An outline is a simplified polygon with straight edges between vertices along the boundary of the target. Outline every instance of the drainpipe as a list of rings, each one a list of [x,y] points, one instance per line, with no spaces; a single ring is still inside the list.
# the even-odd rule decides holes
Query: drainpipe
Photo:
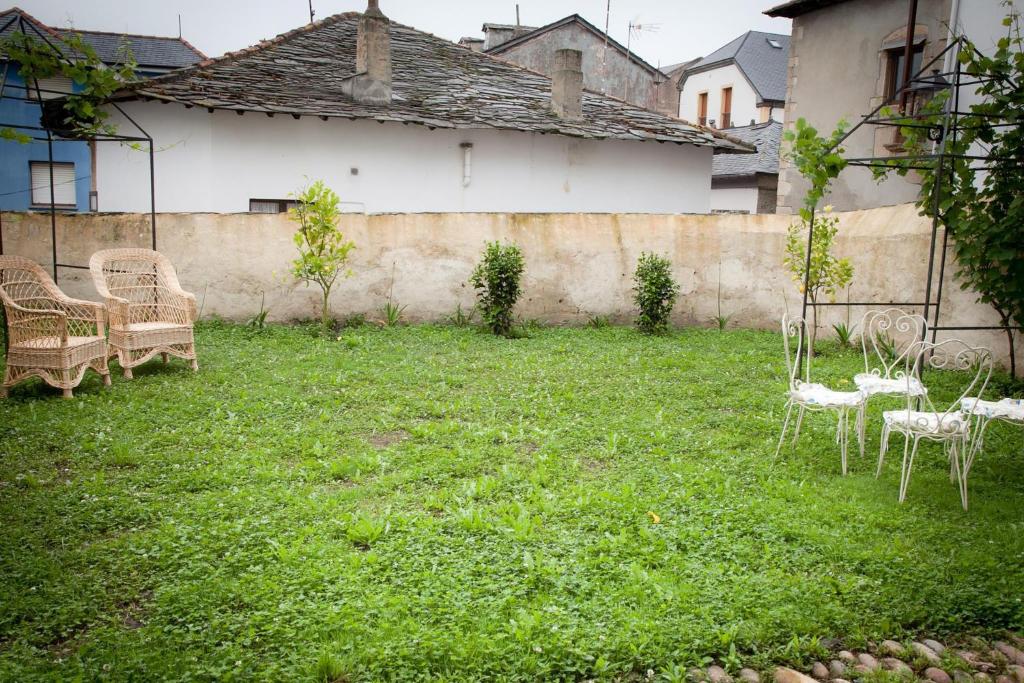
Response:
[[[910,78],[914,73],[912,69],[913,41],[915,31],[918,5],[918,0],[909,0],[909,8],[904,51],[904,61],[902,79],[902,91],[900,97],[900,109],[901,113],[906,113],[907,104],[910,92],[909,87],[909,82]]]

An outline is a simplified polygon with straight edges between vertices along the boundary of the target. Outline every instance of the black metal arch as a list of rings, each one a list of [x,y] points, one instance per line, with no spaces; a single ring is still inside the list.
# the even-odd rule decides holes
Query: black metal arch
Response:
[[[62,263],[58,260],[57,213],[55,202],[53,144],[55,138],[54,131],[47,127],[0,121],[0,128],[18,129],[32,140],[47,142],[50,189],[49,211],[51,230],[51,249],[53,279],[58,282],[58,268],[89,269],[86,265]],[[139,135],[102,134],[85,137],[67,138],[57,135],[62,140],[86,142],[124,142],[147,143],[149,159],[151,247],[156,250],[157,232],[155,202],[155,183],[154,144],[151,136],[115,102],[109,102],[130,123]],[[0,101],[9,100],[38,103],[42,115],[44,103],[42,93],[62,95],[66,93],[41,88],[37,79],[32,79],[32,87],[36,93],[34,98],[28,96],[30,85],[26,78],[24,97],[7,92],[12,89],[7,83],[11,61],[6,60],[0,75]],[[17,24],[17,30],[27,35],[31,32],[48,46],[64,61],[69,64],[73,63],[73,56],[69,56],[31,21],[26,21],[23,14],[16,12],[13,17],[0,27],[0,35]],[[0,255],[4,254],[2,220],[0,220]]]
[[[887,302],[875,301],[853,302],[810,302],[808,295],[812,241],[814,233],[814,215],[812,211],[807,241],[802,308],[802,318],[806,319],[808,308],[836,306],[891,306],[920,307],[931,331],[932,343],[936,340],[938,331],[1001,330],[1005,332],[1024,330],[1024,327],[1009,325],[986,326],[954,324],[939,325],[947,255],[949,232],[939,219],[938,201],[942,191],[947,161],[968,160],[977,170],[995,170],[1006,166],[994,163],[1010,161],[1018,168],[1024,168],[1023,160],[999,158],[988,155],[954,154],[948,151],[947,142],[955,140],[960,132],[972,128],[960,124],[961,116],[974,116],[972,112],[960,111],[960,88],[992,81],[967,75],[971,80],[965,80],[959,59],[952,60],[955,65],[951,71],[932,70],[937,63],[967,47],[981,54],[964,36],[957,36],[915,74],[905,76],[901,88],[866,115],[837,141],[829,151],[837,149],[852,135],[865,126],[889,126],[927,128],[936,132],[928,136],[937,144],[937,152],[909,157],[911,161],[934,161],[937,166],[936,187],[928,261],[923,301]],[[884,109],[898,102],[905,111],[908,96],[914,92],[916,86],[923,86],[936,91],[951,90],[940,127],[924,123],[920,112],[898,117],[882,115]],[[892,156],[847,158],[847,166],[871,168],[891,168]],[[942,230],[942,244],[939,256],[938,283],[935,287],[936,254],[940,226]],[[908,25],[908,36],[912,35],[912,27],[916,21],[916,0],[911,0],[911,16]],[[1005,127],[1019,125],[1015,122],[993,122],[991,127]],[[910,165],[911,169],[934,169],[932,165]],[[909,71],[909,60],[905,60],[906,70]]]

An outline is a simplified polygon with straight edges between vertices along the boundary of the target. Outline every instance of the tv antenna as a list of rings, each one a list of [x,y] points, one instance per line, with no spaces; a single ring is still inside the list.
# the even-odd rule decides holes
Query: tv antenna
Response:
[[[628,28],[626,52],[627,63],[631,57],[631,43],[634,33],[639,40],[643,33],[655,33],[660,30],[661,24],[657,23],[639,23],[635,21],[629,21]],[[629,79],[626,79],[624,89],[624,100],[628,101],[629,95]]]
[[[312,4],[312,0],[309,0],[308,5],[309,3],[309,9],[310,23],[314,23],[315,11]]]

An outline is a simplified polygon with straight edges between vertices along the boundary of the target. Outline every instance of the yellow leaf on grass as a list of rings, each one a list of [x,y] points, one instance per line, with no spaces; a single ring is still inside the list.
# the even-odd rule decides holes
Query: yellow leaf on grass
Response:
[[[650,518],[653,524],[657,524],[660,523],[661,519],[657,514],[652,511],[648,511],[647,514]]]

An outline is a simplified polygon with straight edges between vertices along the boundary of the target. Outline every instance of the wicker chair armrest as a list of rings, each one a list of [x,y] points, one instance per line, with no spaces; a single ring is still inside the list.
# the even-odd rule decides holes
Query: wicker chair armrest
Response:
[[[129,313],[130,303],[127,299],[108,294],[104,295],[104,304],[109,322],[112,327],[117,327],[127,325],[130,321]]]
[[[84,323],[95,324],[98,336],[104,336],[105,332],[106,318],[106,309],[103,304],[91,301],[70,298],[66,297],[61,302],[70,320],[78,321]]]
[[[5,304],[11,345],[45,336],[55,336],[60,338],[62,344],[67,343],[67,314],[63,311],[52,309],[30,309],[9,302]]]
[[[195,297],[192,293],[186,292],[179,287],[167,286],[161,290],[161,296],[166,297],[165,302],[175,308],[180,309],[184,312],[185,322],[191,323],[196,320],[196,301]]]

